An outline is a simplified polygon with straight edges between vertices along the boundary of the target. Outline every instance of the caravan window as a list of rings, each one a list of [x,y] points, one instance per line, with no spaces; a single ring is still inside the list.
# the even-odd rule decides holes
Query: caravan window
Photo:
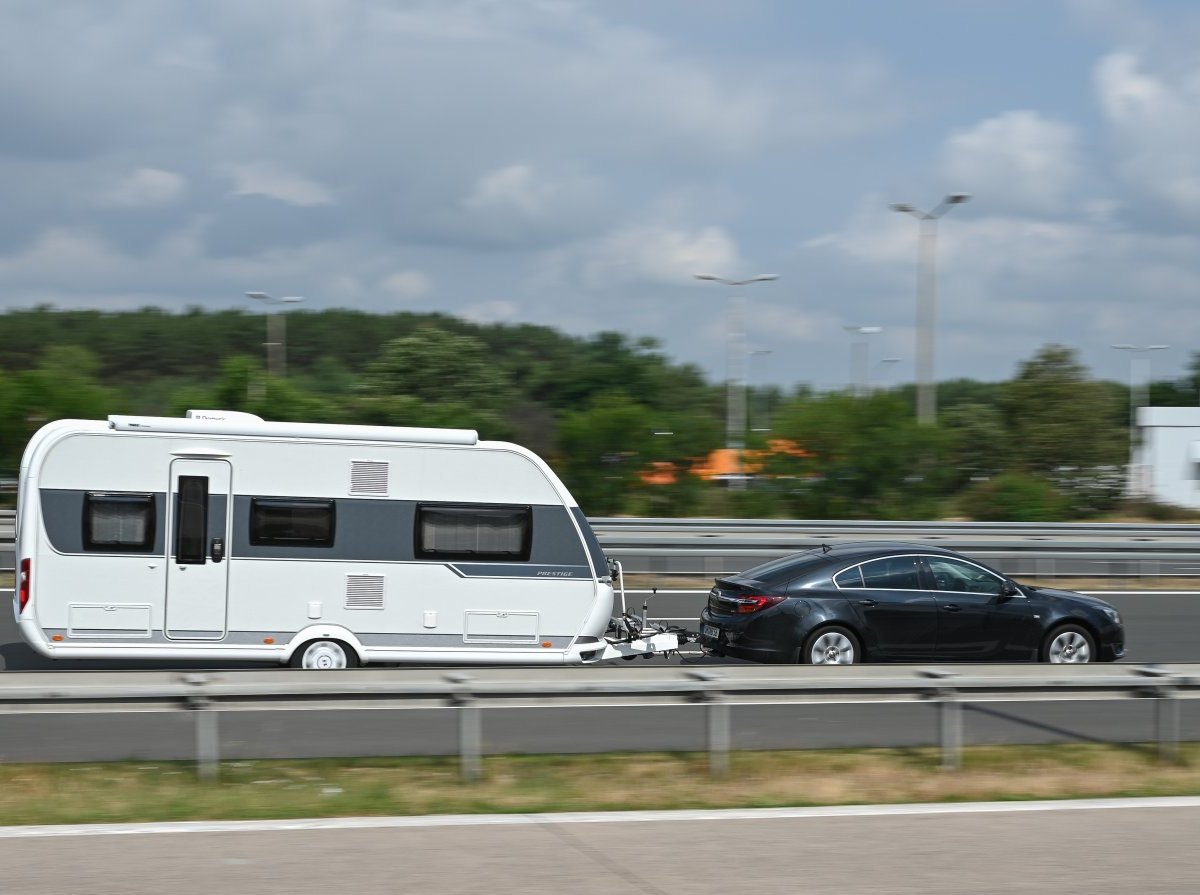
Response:
[[[178,491],[176,497],[175,561],[182,565],[193,564],[200,565],[205,564],[208,529],[208,512],[209,480],[207,476],[195,476],[181,475],[178,479]]]
[[[416,553],[419,558],[525,561],[529,559],[531,538],[531,508],[524,507],[448,504],[417,506]]]
[[[92,492],[85,495],[83,519],[83,542],[86,550],[148,552],[153,549],[155,529],[155,505],[153,496],[149,494],[121,494]]]
[[[332,547],[334,543],[335,519],[334,501],[322,499],[256,498],[251,499],[250,543],[255,546],[264,545],[321,547]]]

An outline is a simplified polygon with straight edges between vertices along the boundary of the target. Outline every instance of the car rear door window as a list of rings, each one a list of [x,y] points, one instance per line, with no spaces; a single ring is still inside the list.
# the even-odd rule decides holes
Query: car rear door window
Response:
[[[980,567],[954,558],[934,556],[928,556],[924,559],[938,591],[998,595],[1002,590],[1003,579]]]
[[[877,559],[862,564],[861,572],[865,588],[896,590],[920,590],[921,586],[918,559],[914,556],[897,556]]]

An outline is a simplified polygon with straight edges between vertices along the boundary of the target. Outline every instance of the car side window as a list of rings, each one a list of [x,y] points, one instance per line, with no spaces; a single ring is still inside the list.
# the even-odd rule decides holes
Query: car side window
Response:
[[[881,558],[864,563],[860,568],[865,588],[900,590],[920,590],[921,586],[918,561],[915,556]]]
[[[934,581],[936,590],[943,591],[978,593],[992,595],[1000,595],[1003,584],[1003,579],[980,567],[953,558],[929,556],[924,558]]]
[[[862,588],[865,586],[863,580],[861,566],[855,566],[838,573],[833,579],[838,587],[843,589],[850,588]]]

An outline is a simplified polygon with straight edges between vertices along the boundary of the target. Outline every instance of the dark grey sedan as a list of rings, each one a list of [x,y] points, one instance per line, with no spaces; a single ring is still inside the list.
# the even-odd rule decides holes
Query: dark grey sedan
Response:
[[[940,547],[894,543],[856,542],[823,547],[775,560],[730,577],[717,579],[701,614],[700,643],[709,653],[759,661],[822,664],[850,664],[866,661],[1037,661],[1065,664],[1120,660],[1125,654],[1124,628],[1118,611],[1102,600],[1075,592],[1019,584],[984,564]]]

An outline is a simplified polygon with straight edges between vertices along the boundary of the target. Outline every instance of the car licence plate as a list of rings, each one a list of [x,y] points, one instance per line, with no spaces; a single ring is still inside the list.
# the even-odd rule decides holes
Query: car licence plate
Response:
[[[705,637],[717,640],[720,636],[720,629],[714,626],[707,624],[701,624],[701,634]]]

